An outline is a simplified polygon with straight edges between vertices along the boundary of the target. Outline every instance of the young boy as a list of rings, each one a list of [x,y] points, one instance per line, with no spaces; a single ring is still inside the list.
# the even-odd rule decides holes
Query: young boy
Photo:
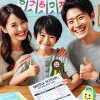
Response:
[[[49,16],[43,16],[38,19],[35,24],[34,29],[34,36],[36,40],[39,47],[37,51],[34,51],[34,52],[30,54],[30,61],[28,60],[26,64],[22,65],[19,69],[15,74],[10,83],[10,85],[16,85],[20,84],[24,82],[24,86],[26,84],[28,85],[33,84],[44,79],[48,77],[57,74],[55,73],[60,73],[63,77],[63,73],[65,72],[68,78],[63,80],[63,82],[62,83],[67,85],[70,89],[71,90],[72,90],[81,84],[81,81],[78,74],[76,70],[72,64],[67,56],[61,57],[59,57],[55,54],[57,54],[57,51],[53,49],[54,46],[56,42],[57,42],[61,35],[62,31],[62,26],[59,20],[55,17],[51,15],[47,15]],[[28,78],[28,79],[26,82],[25,80]]]

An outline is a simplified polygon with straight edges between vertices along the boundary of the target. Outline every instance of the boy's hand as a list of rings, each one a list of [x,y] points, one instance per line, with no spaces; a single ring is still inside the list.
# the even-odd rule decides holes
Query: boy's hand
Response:
[[[58,50],[57,55],[58,56],[68,56],[68,54],[65,48],[61,47],[63,48],[57,48],[57,52]]]
[[[37,76],[39,74],[40,70],[39,65],[34,65],[32,59],[30,59],[30,64],[28,69],[29,75],[30,76]]]
[[[87,58],[84,58],[85,65],[83,64],[80,65],[80,78],[87,80],[97,81],[95,80],[98,78],[99,74],[98,71],[97,73],[94,67],[90,61],[89,62]]]
[[[20,67],[28,60],[26,59],[30,57],[30,55],[28,54],[26,54],[22,56],[15,62],[14,68],[12,69],[13,75],[19,68]]]
[[[72,91],[74,89],[74,85],[70,79],[63,79],[62,84],[63,84],[67,85],[70,90]]]

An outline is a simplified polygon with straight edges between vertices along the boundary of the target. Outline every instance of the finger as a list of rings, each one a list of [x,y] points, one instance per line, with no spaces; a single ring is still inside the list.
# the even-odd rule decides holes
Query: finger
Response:
[[[86,65],[90,64],[90,62],[85,56],[84,59],[85,64],[88,64]]]
[[[69,79],[64,79],[63,78],[62,83],[67,85],[71,83],[71,80]]]
[[[23,64],[27,62],[27,60],[24,60],[18,64],[19,67],[23,65]]]
[[[30,61],[30,65],[33,65],[33,62],[31,58]]]
[[[59,51],[57,53],[58,56],[63,56],[67,55],[67,52],[65,48],[63,48],[59,49]]]
[[[61,49],[57,48],[57,56],[60,56],[60,52],[62,51],[62,47]]]
[[[61,56],[68,56],[68,53],[64,51],[65,52],[62,52],[58,55]]]
[[[18,60],[19,63],[25,60],[31,56],[28,54],[24,54],[26,55],[21,56]]]
[[[85,66],[86,65],[82,64],[80,66],[80,73],[86,72],[85,71]]]

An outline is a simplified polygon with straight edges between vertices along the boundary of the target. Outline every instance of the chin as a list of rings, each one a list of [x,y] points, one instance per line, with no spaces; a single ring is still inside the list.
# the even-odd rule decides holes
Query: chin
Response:
[[[81,35],[77,34],[75,35],[78,39],[82,39],[86,37],[87,35],[87,33]]]

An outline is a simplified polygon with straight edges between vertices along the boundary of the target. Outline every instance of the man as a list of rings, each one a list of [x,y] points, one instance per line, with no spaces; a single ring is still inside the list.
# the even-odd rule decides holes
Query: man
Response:
[[[62,14],[62,18],[65,23],[68,27],[71,33],[77,37],[78,39],[75,40],[71,42],[68,46],[68,52],[70,56],[70,58],[72,62],[78,71],[80,71],[80,77],[84,79],[85,79],[83,83],[86,84],[97,84],[97,82],[100,83],[99,81],[100,79],[99,73],[100,71],[100,38],[100,33],[94,30],[93,26],[94,24],[95,15],[92,4],[91,4],[90,0],[65,0],[64,6],[63,6],[61,14]]]

